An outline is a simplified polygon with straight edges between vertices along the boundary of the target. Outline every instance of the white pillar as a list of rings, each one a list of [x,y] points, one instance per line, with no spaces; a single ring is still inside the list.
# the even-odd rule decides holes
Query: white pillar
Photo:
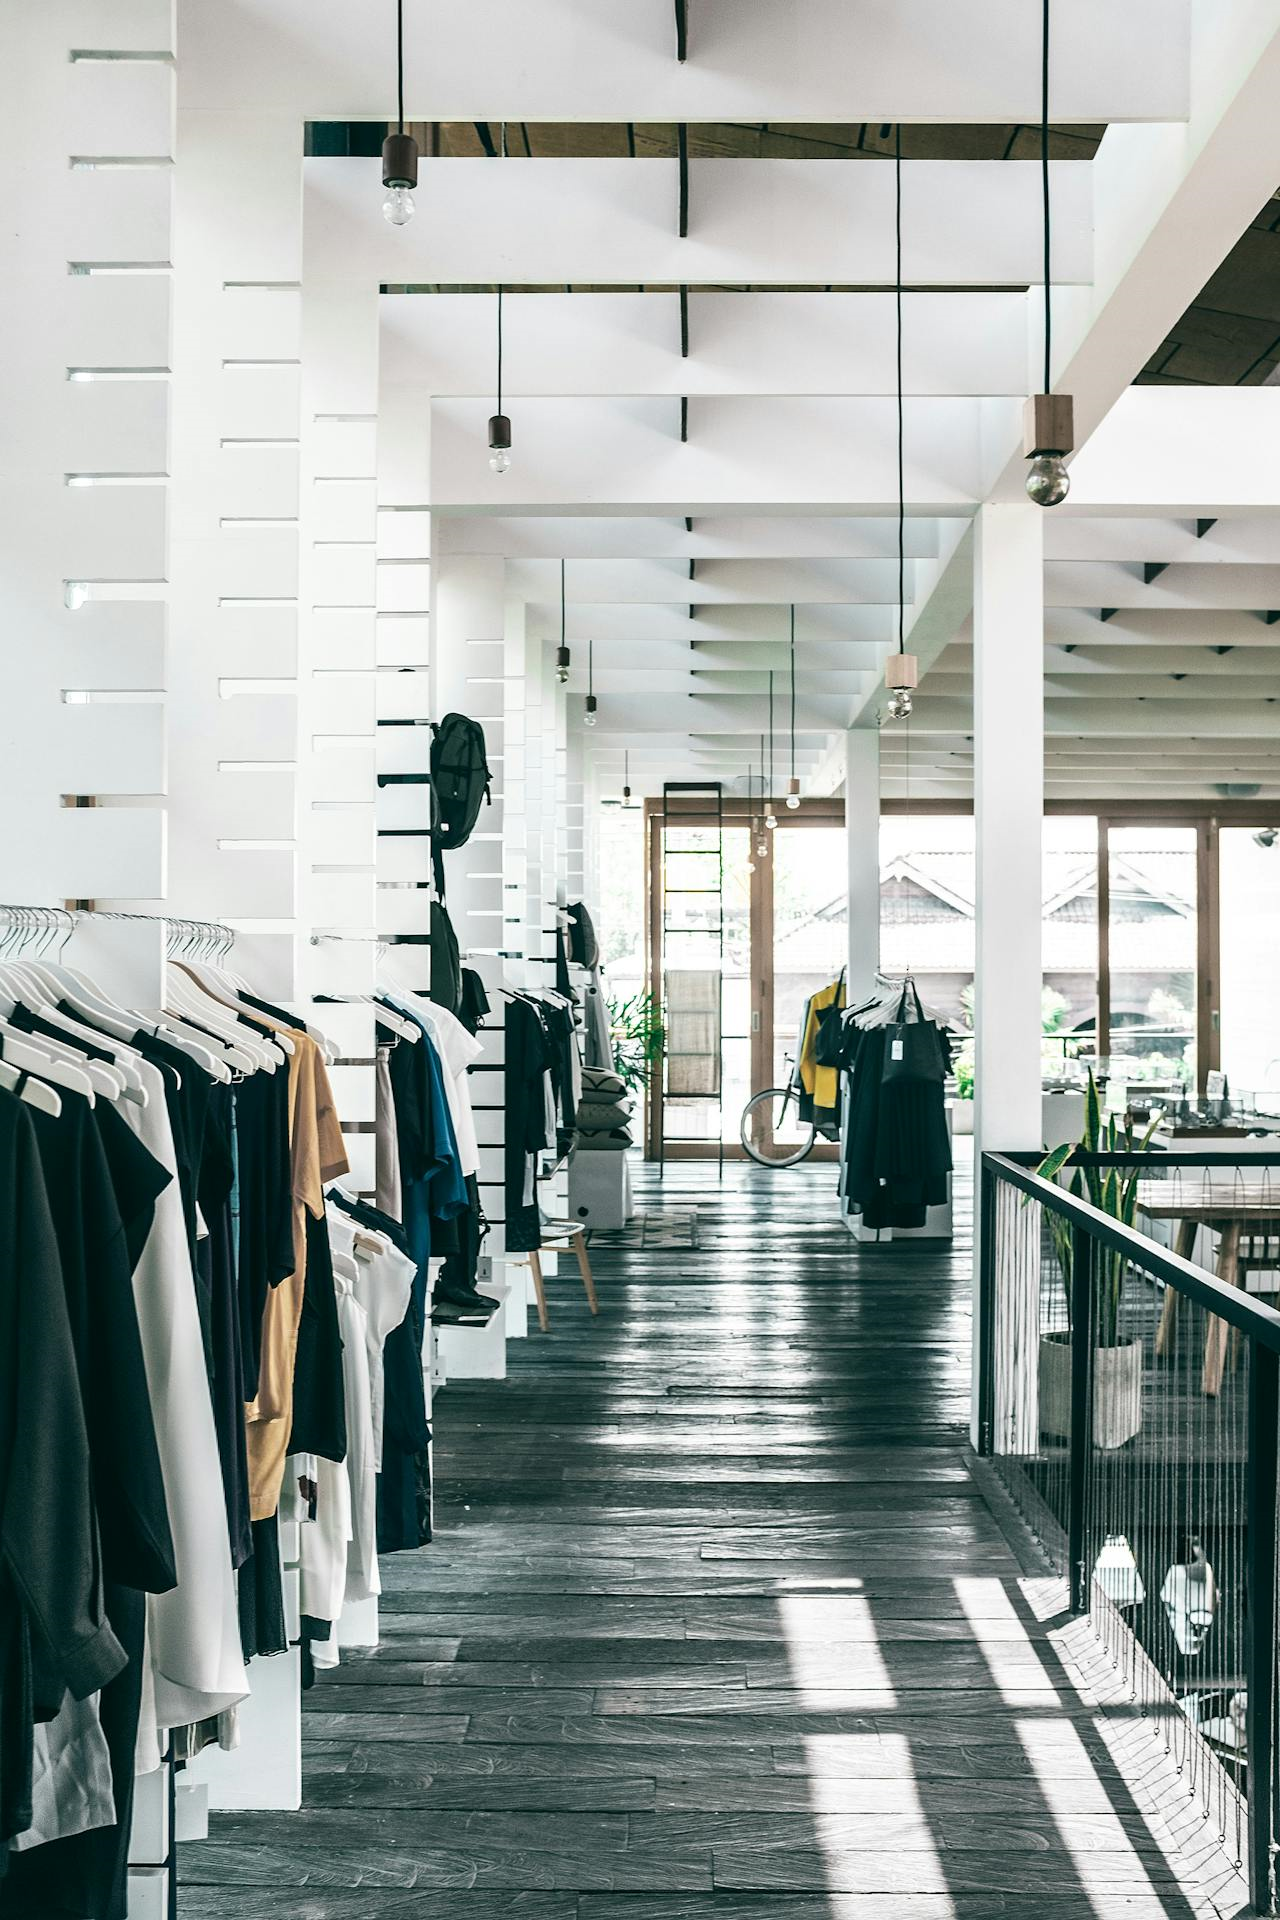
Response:
[[[850,1006],[870,995],[879,965],[880,937],[879,919],[880,823],[879,734],[877,729],[851,729],[844,735],[844,782],[848,915],[847,948],[847,992]]]
[[[984,505],[977,513],[974,566],[974,685],[976,900],[975,1060],[975,1151],[1037,1148],[1041,1143],[1041,933],[1043,781],[1043,510],[1028,502]],[[1029,1207],[1006,1217],[996,1284],[998,1325],[1007,1330],[1013,1316],[1034,1330],[1038,1314],[1038,1218]],[[1009,1403],[995,1408],[994,1437],[998,1450],[1019,1445],[1037,1428],[1034,1380],[1004,1383]],[[983,1357],[974,1338],[975,1387]],[[981,1260],[975,1230],[975,1295]],[[1016,1245],[1019,1224],[1025,1227],[1026,1244]],[[975,1328],[983,1325],[975,1296]],[[974,1391],[974,1440],[979,1439]]]
[[[1043,781],[1043,510],[1029,503],[984,505],[976,519],[974,606],[974,686],[976,901],[976,1130],[979,1149],[1034,1148],[1041,1142],[1041,882]]]

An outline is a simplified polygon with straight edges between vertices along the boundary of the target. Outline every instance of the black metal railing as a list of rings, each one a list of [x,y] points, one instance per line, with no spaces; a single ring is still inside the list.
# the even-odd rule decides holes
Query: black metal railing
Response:
[[[1230,1157],[1196,1151],[1076,1155],[1058,1179],[1070,1183],[1077,1168],[1113,1183],[1103,1208],[1035,1172],[1033,1156],[984,1153],[980,1167],[978,1445],[1064,1585],[1070,1610],[1088,1615],[1134,1711],[1143,1715],[1204,1824],[1214,1823],[1228,1864],[1247,1870],[1254,1910],[1273,1914],[1280,1772],[1277,1765],[1277,1458],[1280,1451],[1280,1313],[1249,1289],[1280,1288],[1280,1154],[1231,1145]]]

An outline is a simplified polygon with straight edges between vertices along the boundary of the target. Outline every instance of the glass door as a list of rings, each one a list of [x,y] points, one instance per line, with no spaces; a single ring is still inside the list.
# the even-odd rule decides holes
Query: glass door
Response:
[[[1197,1082],[1199,911],[1198,833],[1196,827],[1177,825],[1111,825],[1107,834],[1107,937],[1105,967],[1109,1059],[1113,1077],[1175,1095],[1194,1089]]]
[[[843,822],[829,816],[779,813],[777,829],[769,834],[770,854],[763,864],[757,932],[759,987],[756,1014],[764,1043],[759,1052],[758,1085],[787,1086],[799,1055],[803,1021],[809,997],[836,978],[845,964],[847,949],[847,869]],[[796,1144],[799,1140],[798,1115],[792,1106],[786,1123]]]
[[[650,988],[664,1006],[669,1045],[651,1089],[647,1140],[650,1157],[714,1157],[738,1154],[741,1113],[752,1094],[770,1085],[786,1084],[799,1049],[801,1016],[811,993],[837,976],[846,952],[846,869],[842,803],[809,802],[797,812],[778,812],[778,828],[766,832],[739,801],[725,801],[722,831],[650,814]],[[718,970],[720,981],[718,1054],[712,1096],[684,1093],[694,1070],[683,1053],[692,1023],[673,1012],[672,995],[696,994],[698,970]]]

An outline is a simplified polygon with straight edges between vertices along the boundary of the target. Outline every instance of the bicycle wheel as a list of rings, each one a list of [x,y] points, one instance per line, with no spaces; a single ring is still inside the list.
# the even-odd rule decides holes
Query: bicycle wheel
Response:
[[[740,1124],[740,1140],[749,1157],[761,1165],[770,1168],[783,1168],[795,1165],[806,1158],[813,1147],[816,1135],[813,1124],[799,1119],[796,1094],[790,1088],[771,1088],[754,1095],[744,1108]]]

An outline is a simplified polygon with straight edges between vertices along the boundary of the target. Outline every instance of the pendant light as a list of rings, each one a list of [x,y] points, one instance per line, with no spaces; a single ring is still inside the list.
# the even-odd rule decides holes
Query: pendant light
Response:
[[[593,687],[593,641],[588,641],[588,688],[585,701],[584,724],[587,728],[594,728],[597,723],[597,702]]]
[[[774,672],[770,670],[768,676],[768,795],[763,797],[767,806],[764,821],[765,830],[772,832],[777,826],[777,819],[773,809],[774,697]]]
[[[503,289],[500,285],[497,290],[497,350],[496,393],[497,411],[490,417],[488,425],[489,465],[494,474],[505,474],[511,467],[511,422],[502,409],[503,331]]]
[[[562,558],[560,569],[561,606],[560,641],[556,656],[556,679],[562,686],[568,682],[570,666],[570,651],[566,639],[565,562]]]
[[[1028,399],[1024,427],[1024,448],[1029,464],[1025,489],[1035,503],[1046,508],[1061,504],[1068,494],[1070,482],[1064,458],[1073,449],[1073,403],[1071,395],[1053,395],[1051,389],[1051,211],[1049,139],[1050,0],[1042,0],[1041,174],[1042,178],[1044,312],[1043,392]]]
[[[382,150],[382,184],[388,191],[382,205],[383,215],[391,225],[403,226],[411,220],[415,211],[413,192],[418,182],[418,147],[415,138],[404,131],[404,83],[403,0],[397,0],[397,132],[386,135]]]
[[[624,808],[630,805],[631,798],[631,789],[629,781],[629,750],[624,750],[624,781],[622,791],[622,800]]]
[[[800,807],[800,785],[796,770],[796,655],[795,632],[795,606],[792,602],[790,609],[790,645],[789,654],[790,700],[789,740],[790,756],[790,769],[785,807],[793,811]]]
[[[901,123],[895,128],[895,294],[898,520],[897,524],[898,598],[898,650],[886,658],[885,681],[891,695],[887,713],[891,719],[908,719],[912,711],[912,693],[918,683],[918,662],[916,656],[905,652],[905,504],[903,334],[902,202],[902,160]]]

